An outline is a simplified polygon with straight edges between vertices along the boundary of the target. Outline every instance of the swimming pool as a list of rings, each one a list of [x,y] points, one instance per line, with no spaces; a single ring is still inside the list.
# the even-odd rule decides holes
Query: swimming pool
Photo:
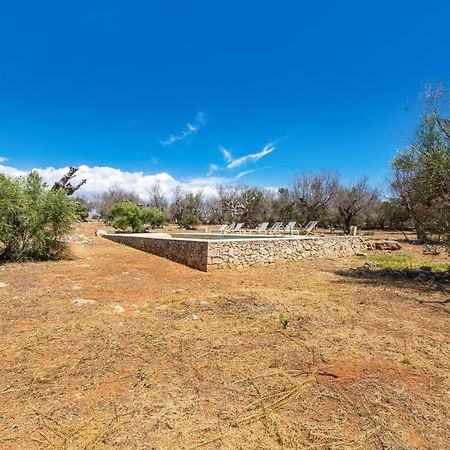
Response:
[[[244,234],[226,234],[204,233],[174,233],[170,235],[175,239],[191,239],[214,240],[225,240],[260,239],[264,239],[279,238],[284,236],[282,235],[266,235]],[[287,237],[289,236],[285,235]]]
[[[158,256],[204,271],[212,269],[231,268],[242,268],[260,264],[268,264],[280,261],[308,259],[326,257],[340,257],[362,253],[365,249],[365,245],[361,238],[349,236],[312,236],[270,235],[187,233],[176,233],[171,234],[159,233],[125,234],[105,234],[103,237]]]

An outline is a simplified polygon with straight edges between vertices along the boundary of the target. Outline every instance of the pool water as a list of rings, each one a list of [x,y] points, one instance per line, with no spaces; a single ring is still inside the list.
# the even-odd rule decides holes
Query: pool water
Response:
[[[191,239],[214,240],[220,240],[225,239],[225,240],[248,239],[264,239],[271,238],[282,237],[282,235],[266,235],[244,234],[226,234],[192,233],[174,233],[171,237],[178,239]]]

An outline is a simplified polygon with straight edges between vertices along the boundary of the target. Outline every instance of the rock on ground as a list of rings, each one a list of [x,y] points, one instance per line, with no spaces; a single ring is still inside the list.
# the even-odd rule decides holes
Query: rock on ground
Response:
[[[400,244],[396,241],[387,240],[383,241],[372,241],[371,243],[376,250],[385,250],[394,251],[399,250],[402,248]]]
[[[72,303],[76,305],[90,305],[98,303],[95,301],[97,300],[85,299],[79,298],[81,299],[75,299]]]

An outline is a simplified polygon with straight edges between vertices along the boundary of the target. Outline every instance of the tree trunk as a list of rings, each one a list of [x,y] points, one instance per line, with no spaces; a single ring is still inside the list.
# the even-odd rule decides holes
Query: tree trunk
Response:
[[[422,241],[425,242],[428,240],[426,232],[423,228],[421,224],[415,220],[414,225],[417,237],[417,239]]]
[[[53,185],[52,190],[54,191],[58,189],[64,189],[69,196],[79,189],[82,185],[86,183],[86,179],[81,180],[81,182],[75,186],[71,186],[70,180],[75,177],[76,172],[78,171],[78,167],[70,167],[69,172],[63,176],[60,180]]]
[[[344,217],[344,234],[346,234],[346,235],[350,233],[350,230],[352,217]]]

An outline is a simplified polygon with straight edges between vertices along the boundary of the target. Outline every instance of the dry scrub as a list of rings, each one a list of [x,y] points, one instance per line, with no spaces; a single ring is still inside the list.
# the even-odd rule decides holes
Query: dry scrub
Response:
[[[448,344],[449,316],[447,287],[410,280],[344,275],[343,270],[361,264],[356,258],[294,262],[242,270],[203,273],[100,238],[93,238],[94,225],[84,225],[77,231],[93,239],[93,243],[71,243],[71,259],[55,262],[1,265],[0,270],[0,304],[1,360],[0,393],[0,448],[99,449],[133,448],[142,449],[187,449],[191,448],[254,449],[295,448],[328,449],[444,449],[450,439],[448,428]],[[405,246],[404,251],[421,258],[417,247]],[[281,312],[289,322],[285,329],[278,319]]]

